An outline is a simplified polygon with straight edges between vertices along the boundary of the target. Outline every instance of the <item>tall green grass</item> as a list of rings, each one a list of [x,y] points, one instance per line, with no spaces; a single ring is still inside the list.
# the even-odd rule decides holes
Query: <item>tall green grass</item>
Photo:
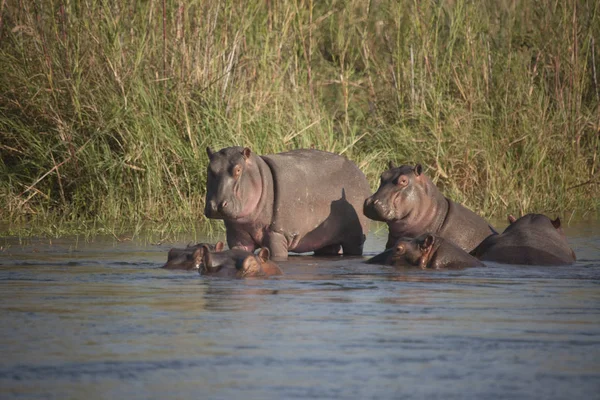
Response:
[[[0,4],[0,219],[9,222],[8,231],[67,233],[71,230],[121,232],[149,225],[168,231],[184,230],[202,219],[205,188],[206,147],[247,146],[262,154],[310,146],[347,155],[361,167],[375,188],[388,160],[403,163],[421,163],[445,194],[490,218],[512,213],[541,212],[568,217],[597,213],[600,205],[600,86],[600,4],[596,1],[510,1],[308,0],[192,1],[11,0]]]

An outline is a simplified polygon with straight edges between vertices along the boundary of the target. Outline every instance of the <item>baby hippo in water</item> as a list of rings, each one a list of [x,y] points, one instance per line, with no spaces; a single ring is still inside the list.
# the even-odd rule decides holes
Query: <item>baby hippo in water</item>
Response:
[[[547,216],[540,214],[527,214],[518,219],[510,214],[508,218],[510,224],[503,233],[490,236],[483,241],[471,254],[482,260],[509,264],[532,265],[566,265],[574,263],[576,259],[575,254],[568,244],[561,227],[560,219],[551,220]]]
[[[472,256],[456,245],[440,236],[429,233],[427,233],[415,238],[400,238],[392,248],[369,260],[368,263],[377,263],[396,266],[417,266],[423,269],[461,268],[470,267],[484,266],[479,260]]]
[[[267,277],[277,275],[282,275],[281,269],[274,263],[270,259],[270,252],[268,248],[264,247],[256,254],[240,249],[235,249],[219,252],[210,252],[208,247],[204,247],[201,266],[198,272],[202,275],[230,278],[263,277]]]
[[[206,243],[200,243],[192,246],[188,246],[183,249],[177,248],[173,248],[169,250],[167,263],[161,267],[167,269],[192,270],[198,270],[201,264],[205,246],[209,251],[213,251],[219,252],[223,250],[224,246],[223,242],[219,241],[215,245]]]

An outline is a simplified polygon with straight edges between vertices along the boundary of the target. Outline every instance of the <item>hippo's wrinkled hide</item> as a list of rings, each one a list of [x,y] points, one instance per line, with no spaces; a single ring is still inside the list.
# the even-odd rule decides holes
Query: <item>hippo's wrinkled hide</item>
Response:
[[[304,252],[325,250],[332,253],[341,248],[345,254],[360,255],[370,221],[361,212],[363,200],[370,195],[369,185],[364,175],[355,164],[339,155],[316,150],[298,150],[259,157],[244,149],[235,147],[222,150],[218,156],[212,156],[211,163],[215,157],[229,157],[239,159],[236,153],[244,153],[248,155],[243,162],[244,167],[239,179],[244,179],[245,173],[260,176],[260,187],[256,186],[254,192],[261,194],[258,201],[246,194],[257,206],[249,214],[245,208],[244,218],[224,217],[229,248],[240,248],[251,251],[259,247],[268,247],[275,259],[286,259],[288,251]],[[206,198],[216,204],[222,204],[227,194],[219,185],[219,176],[209,176],[210,183]],[[216,200],[214,192],[220,193]],[[225,181],[231,178],[221,178]]]

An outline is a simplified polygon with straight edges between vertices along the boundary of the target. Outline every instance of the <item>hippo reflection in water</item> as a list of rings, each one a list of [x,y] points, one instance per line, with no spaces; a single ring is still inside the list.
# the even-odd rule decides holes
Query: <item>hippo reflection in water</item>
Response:
[[[400,238],[393,247],[367,261],[368,263],[375,264],[393,265],[398,267],[405,266],[414,266],[426,269],[460,268],[471,267],[484,266],[479,260],[466,252],[453,243],[437,235],[426,233],[416,238]]]
[[[471,254],[482,260],[510,264],[533,265],[566,265],[574,263],[576,259],[574,251],[570,248],[561,227],[560,219],[551,220],[547,216],[540,214],[527,214],[518,219],[509,214],[508,220],[510,224],[502,234],[493,235],[484,240]]]
[[[211,252],[206,246],[202,253],[202,262],[200,266],[199,273],[203,275],[228,278],[267,277],[271,276],[282,275],[282,271],[275,263],[270,260],[270,251],[266,248],[261,248],[256,254],[240,249],[232,249],[220,252]]]

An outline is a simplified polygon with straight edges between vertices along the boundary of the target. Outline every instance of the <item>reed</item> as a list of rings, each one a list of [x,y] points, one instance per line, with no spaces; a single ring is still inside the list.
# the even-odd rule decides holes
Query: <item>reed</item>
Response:
[[[600,205],[600,87],[600,3],[593,1],[465,1],[353,0],[147,1],[109,2],[97,0],[61,1],[15,0],[1,3],[0,27],[0,220],[8,222],[5,233],[62,235],[74,231],[119,233],[151,227],[163,231],[180,231],[205,222],[203,215],[207,158],[204,147],[248,146],[263,154],[310,146],[347,155],[361,167],[375,188],[388,160],[400,163],[421,163],[446,195],[491,218],[511,213],[541,212],[566,218],[596,215]]]

